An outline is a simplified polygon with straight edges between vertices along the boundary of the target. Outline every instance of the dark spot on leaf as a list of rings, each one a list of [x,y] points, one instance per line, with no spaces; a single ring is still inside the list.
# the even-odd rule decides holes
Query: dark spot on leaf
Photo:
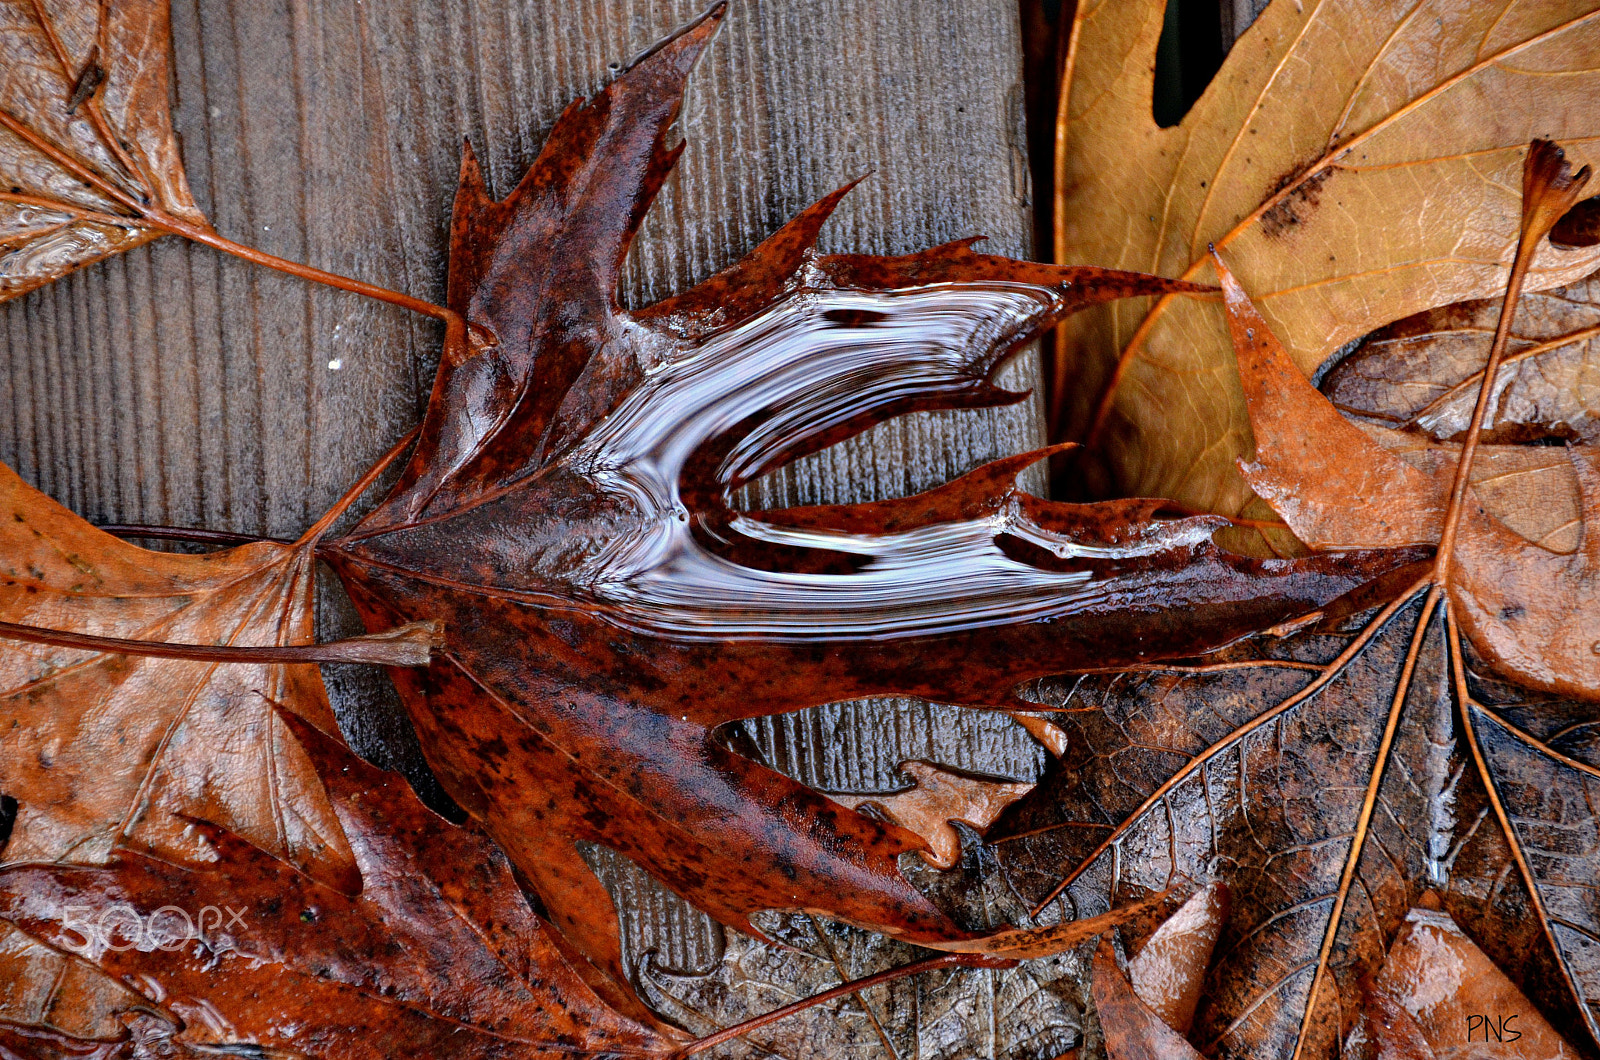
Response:
[[[72,114],[82,103],[86,101],[105,80],[106,74],[95,55],[92,55],[77,78],[67,105],[67,113]]]
[[[1260,222],[1263,232],[1270,237],[1280,236],[1307,220],[1320,204],[1321,189],[1334,171],[1328,168],[1299,180],[1295,176],[1281,182],[1281,187],[1292,187],[1281,201],[1262,214]]]

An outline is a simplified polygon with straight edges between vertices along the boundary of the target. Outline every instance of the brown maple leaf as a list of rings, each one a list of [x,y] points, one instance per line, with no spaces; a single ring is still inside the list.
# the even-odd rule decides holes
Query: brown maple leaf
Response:
[[[1473,502],[1467,480],[1488,393],[1481,393],[1461,456],[1443,486],[1386,452],[1338,414],[1295,368],[1225,269],[1225,296],[1258,449],[1246,473],[1297,533],[1314,543],[1336,543],[1341,528],[1389,541],[1439,539],[1438,556],[1352,637],[1311,631],[1184,672],[1082,683],[1068,699],[1090,698],[1070,716],[1067,767],[1008,827],[1013,839],[1001,839],[1013,880],[1028,894],[1085,901],[1144,891],[1172,875],[1226,880],[1234,903],[1191,1038],[1205,1055],[1333,1057],[1363,1011],[1364,986],[1423,893],[1436,889],[1446,910],[1566,1033],[1600,1038],[1599,917],[1592,884],[1600,865],[1600,822],[1593,813],[1600,777],[1591,742],[1598,683],[1589,649],[1595,612],[1584,552],[1555,556],[1499,526]],[[1514,307],[1527,260],[1583,184],[1549,142],[1535,142],[1526,161],[1524,233],[1505,304]],[[1509,330],[1509,312],[1502,317],[1487,375],[1492,376]],[[1497,683],[1490,669],[1548,694],[1533,694]]]
[[[278,711],[289,711],[325,732],[338,732],[315,661],[337,659],[425,665],[431,635],[414,629],[328,652],[311,645],[315,532],[295,546],[264,542],[199,556],[146,551],[97,530],[24,482],[0,463],[0,730],[0,792],[16,802],[0,864],[109,864],[118,849],[131,846],[168,859],[205,862],[217,857],[192,826],[196,820],[218,825],[324,883],[353,892],[361,887],[353,856],[320,779]]]
[[[161,1045],[195,1055],[304,1055],[336,1060],[386,1060],[398,1056],[453,1058],[664,1056],[677,1044],[615,1013],[577,976],[548,925],[530,910],[503,855],[475,829],[456,827],[424,807],[401,778],[361,762],[338,741],[287,713],[281,722],[321,777],[365,886],[357,896],[325,886],[224,830],[195,824],[217,856],[213,865],[178,865],[154,855],[125,849],[104,867],[14,865],[0,870],[0,1034],[59,1034],[128,1047],[137,1029],[145,1055],[169,1055]],[[123,1028],[142,1012],[146,1026]]]
[[[447,343],[417,450],[391,497],[325,553],[374,627],[417,616],[444,620],[449,647],[428,673],[396,676],[430,763],[454,798],[498,840],[601,980],[622,975],[615,912],[575,847],[579,840],[605,844],[635,860],[720,921],[748,931],[756,909],[810,909],[922,943],[1023,955],[1061,944],[1048,933],[971,938],[898,875],[896,856],[925,846],[913,832],[863,816],[735,753],[717,735],[722,724],[846,697],[902,693],[975,706],[1026,707],[1011,687],[1040,673],[1196,653],[1327,603],[1408,557],[1392,553],[1255,562],[1212,545],[1217,518],[1157,519],[1162,502],[1057,505],[1023,494],[1014,479],[1043,453],[1006,458],[923,495],[871,504],[744,513],[732,505],[734,491],[774,469],[905,411],[995,406],[1022,399],[989,381],[1004,358],[1074,309],[1128,295],[1195,290],[1150,276],[1017,262],[979,254],[965,241],[898,258],[814,254],[811,243],[845,188],[802,213],[734,267],[677,297],[632,313],[617,307],[615,277],[639,222],[682,149],[665,143],[691,65],[723,12],[720,6],[591,99],[569,107],[518,189],[496,202],[468,151],[453,221],[448,303],[480,330]]]

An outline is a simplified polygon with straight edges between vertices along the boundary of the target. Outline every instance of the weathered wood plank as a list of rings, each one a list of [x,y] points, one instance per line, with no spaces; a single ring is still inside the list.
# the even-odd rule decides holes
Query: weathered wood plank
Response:
[[[276,535],[297,533],[418,418],[430,384],[439,335],[433,323],[168,240],[91,268],[0,310],[0,459],[91,520],[187,524]],[[176,119],[196,196],[221,232],[269,251],[434,299],[443,298],[447,222],[462,136],[474,141],[496,191],[509,191],[567,101],[601,87],[627,60],[704,6],[695,0],[173,0]],[[849,197],[824,235],[825,248],[897,253],[980,232],[998,253],[1027,254],[1028,197],[1015,0],[740,0],[695,77],[680,126],[691,147],[648,220],[626,273],[625,299],[647,303],[723,267],[812,200],[866,172],[874,175]],[[1038,769],[1038,751],[1006,719],[892,703],[838,707],[753,726],[757,742],[774,763],[821,787],[872,791],[896,786],[893,765],[908,756],[1015,775]],[[986,458],[1040,444],[1038,407],[1032,403],[999,412],[916,417],[814,458],[764,487],[764,502],[841,500],[904,493],[943,481]],[[329,675],[341,722],[360,751],[416,774],[415,747],[380,676],[346,669]],[[622,886],[633,945],[661,944],[665,961],[692,965],[712,959],[718,937],[698,915],[636,880]],[[330,590],[324,633],[350,629],[351,618]],[[1037,370],[1031,358],[1013,369],[1008,384],[1029,386]]]

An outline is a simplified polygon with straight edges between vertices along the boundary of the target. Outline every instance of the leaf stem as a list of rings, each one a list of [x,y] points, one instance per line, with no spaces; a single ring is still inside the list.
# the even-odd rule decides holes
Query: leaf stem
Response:
[[[240,647],[236,646],[173,643],[92,635],[0,621],[0,639],[105,653],[237,664],[358,663],[392,666],[427,666],[440,633],[437,623],[415,623],[378,634],[320,644]]]
[[[674,1060],[680,1060],[695,1055],[812,1007],[879,985],[926,971],[947,967],[971,967],[1002,968],[1015,966],[1016,961],[977,954],[943,954],[907,964],[869,976],[845,982],[833,988],[732,1026],[690,1043],[669,1056]]]
[[[188,222],[138,196],[132,195],[89,165],[58,147],[4,108],[0,106],[0,126],[130,212],[125,218],[96,213],[95,219],[104,219],[132,228],[155,229],[186,238],[260,266],[393,305],[445,322],[445,355],[460,360],[469,356],[469,331],[480,345],[494,345],[494,336],[480,328],[471,328],[456,311],[403,293],[279,257],[221,236],[207,224]],[[101,122],[96,124],[97,132],[115,153],[115,139]],[[79,207],[63,203],[54,208],[88,217],[88,213]],[[131,177],[139,181],[142,175],[134,172]]]
[[[224,237],[209,227],[193,224],[158,210],[147,209],[143,215],[152,225],[252,263],[306,280],[360,295],[443,321],[446,325],[446,347],[452,350],[467,339],[467,326],[463,318],[453,310],[410,295],[274,255]]]
[[[1445,516],[1436,558],[1435,579],[1442,584],[1448,576],[1480,434],[1502,360],[1524,281],[1536,251],[1556,222],[1577,202],[1590,174],[1589,166],[1574,173],[1559,147],[1549,140],[1537,139],[1531,142],[1524,163],[1522,213],[1518,246],[1488,359],[1482,375],[1475,407],[1467,428]]]

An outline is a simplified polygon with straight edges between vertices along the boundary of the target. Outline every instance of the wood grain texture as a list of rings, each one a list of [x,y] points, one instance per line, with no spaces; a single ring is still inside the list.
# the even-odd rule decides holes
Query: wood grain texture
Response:
[[[221,257],[171,238],[80,272],[0,310],[0,460],[91,521],[167,523],[271,534],[296,534],[420,416],[437,359],[435,323]],[[439,301],[444,290],[446,229],[462,136],[472,139],[497,194],[510,190],[566,102],[600,87],[630,59],[703,6],[692,0],[173,0],[175,119],[195,196],[221,233],[272,252]],[[656,300],[728,264],[804,206],[842,183],[871,172],[823,233],[823,249],[899,253],[982,232],[992,252],[1028,255],[1028,179],[1022,127],[1021,51],[1014,0],[735,0],[731,16],[695,76],[680,125],[691,146],[646,223],[627,270],[623,298],[632,305]],[[897,701],[837,706],[751,725],[751,737],[770,763],[824,789],[870,791],[898,787],[893,765],[912,756],[1031,780],[1041,753],[1008,719]],[[1042,443],[1037,403],[1001,411],[916,416],[819,455],[754,488],[756,503],[841,501],[902,494],[941,482],[989,458]],[[720,931],[617,859],[598,851],[621,902],[631,950],[657,949],[670,967],[707,967],[720,953]],[[329,669],[330,694],[356,750],[420,778],[414,741],[382,676],[351,668]],[[326,589],[322,634],[332,637],[356,625],[334,589]],[[1007,386],[1032,386],[1038,369],[1031,354],[1007,371]]]

